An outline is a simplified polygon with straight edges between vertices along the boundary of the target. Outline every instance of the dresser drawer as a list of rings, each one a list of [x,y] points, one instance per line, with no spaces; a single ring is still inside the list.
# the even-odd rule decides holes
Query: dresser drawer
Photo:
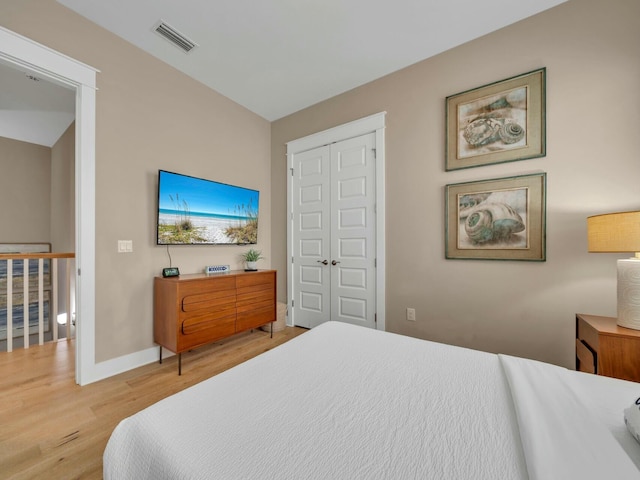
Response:
[[[262,285],[266,284],[271,286],[271,288],[275,288],[275,272],[270,271],[268,272],[260,272],[252,273],[245,275],[241,275],[237,277],[236,281],[236,285],[239,291],[240,290],[246,287],[250,287],[258,285]]]
[[[253,287],[250,289],[246,289],[238,290],[237,299],[237,306],[243,306],[250,305],[262,302],[269,302],[273,305],[275,301],[275,293],[272,285]]]
[[[200,293],[229,290],[235,290],[236,286],[236,280],[234,276],[226,276],[227,274],[223,274],[225,276],[207,277],[201,279],[185,281],[179,284],[179,295],[182,296]]]
[[[276,310],[275,310],[273,301],[266,301],[237,308],[237,314],[236,327],[239,331],[259,327],[268,323],[276,320]]]
[[[196,312],[202,310],[210,310],[222,307],[226,305],[234,305],[236,301],[236,294],[235,290],[228,290],[224,291],[220,291],[205,293],[190,294],[183,297],[181,307],[182,312]]]
[[[235,333],[235,325],[236,315],[235,306],[207,315],[194,316],[184,319],[181,326],[181,334],[178,341],[180,350],[192,348],[231,335]]]

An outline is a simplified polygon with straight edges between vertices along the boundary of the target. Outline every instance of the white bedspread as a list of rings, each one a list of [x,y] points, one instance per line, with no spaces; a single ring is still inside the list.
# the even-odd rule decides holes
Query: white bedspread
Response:
[[[273,350],[162,401],[121,422],[111,436],[104,455],[104,476],[105,480],[220,479],[478,479],[529,479],[510,388],[499,357],[495,355],[332,322],[315,328]],[[574,478],[565,476],[540,477],[535,471],[531,478],[564,479]],[[519,411],[519,415],[536,419],[536,413]],[[614,439],[611,446],[623,451]],[[606,428],[598,434],[612,435]]]
[[[640,472],[604,422],[600,420],[601,413],[589,411],[581,396],[591,396],[590,392],[579,389],[579,379],[574,372],[548,364],[525,359],[499,355],[506,373],[513,397],[530,480],[567,479],[597,479],[636,480],[640,478]],[[619,416],[621,422],[622,414],[620,409]],[[640,445],[634,446],[640,450]]]

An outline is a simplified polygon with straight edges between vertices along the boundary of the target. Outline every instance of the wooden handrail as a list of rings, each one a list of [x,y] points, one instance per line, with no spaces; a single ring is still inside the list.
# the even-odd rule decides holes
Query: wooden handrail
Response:
[[[37,259],[41,258],[45,259],[60,258],[75,258],[75,253],[69,253],[8,253],[0,253],[0,260],[4,260],[11,259],[15,260],[26,259]]]

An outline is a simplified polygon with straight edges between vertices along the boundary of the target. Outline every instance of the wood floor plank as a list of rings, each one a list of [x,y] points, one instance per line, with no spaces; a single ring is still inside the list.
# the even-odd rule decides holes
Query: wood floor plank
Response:
[[[162,364],[156,362],[83,387],[76,385],[74,379],[74,343],[68,340],[0,353],[0,479],[22,480],[43,479],[102,479],[102,456],[108,439],[116,425],[123,419],[170,395],[178,392],[273,348],[305,332],[305,329],[288,327],[270,337],[269,333],[258,330],[238,335],[182,355],[182,376],[177,375],[177,356],[165,358]]]

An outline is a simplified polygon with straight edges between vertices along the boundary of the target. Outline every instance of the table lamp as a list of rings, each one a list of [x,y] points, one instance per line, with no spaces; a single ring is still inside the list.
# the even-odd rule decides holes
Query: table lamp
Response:
[[[622,327],[640,330],[640,211],[632,211],[591,216],[587,218],[588,242],[588,252],[614,253],[635,252],[635,257],[628,259],[618,259],[617,264],[617,324]]]

